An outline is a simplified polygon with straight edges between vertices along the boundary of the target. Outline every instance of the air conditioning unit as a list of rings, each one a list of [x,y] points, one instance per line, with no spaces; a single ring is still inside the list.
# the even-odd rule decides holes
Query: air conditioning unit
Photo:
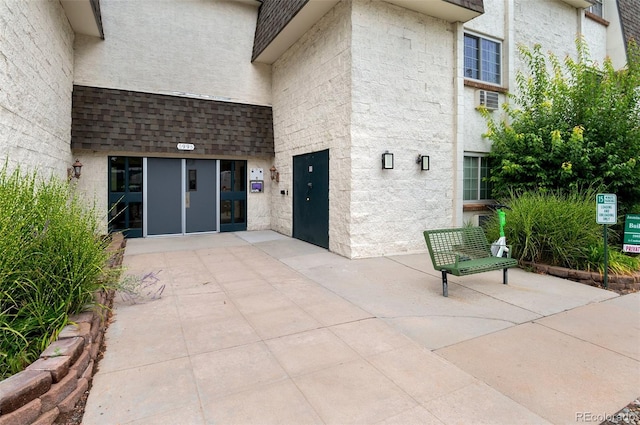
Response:
[[[478,107],[482,106],[490,110],[497,110],[499,107],[499,93],[491,91],[483,90],[476,90],[476,104]]]

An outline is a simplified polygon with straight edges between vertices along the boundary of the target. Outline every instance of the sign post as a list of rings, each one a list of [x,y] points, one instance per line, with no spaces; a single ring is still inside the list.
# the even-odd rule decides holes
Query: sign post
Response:
[[[604,272],[603,283],[605,288],[608,288],[608,237],[607,226],[610,224],[616,224],[617,220],[617,195],[613,194],[600,194],[602,193],[596,195],[596,220],[597,224],[603,224],[604,226],[603,232],[604,244]]]

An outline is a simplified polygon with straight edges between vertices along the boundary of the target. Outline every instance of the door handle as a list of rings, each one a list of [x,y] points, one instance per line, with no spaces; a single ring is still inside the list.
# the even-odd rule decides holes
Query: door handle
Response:
[[[185,195],[185,208],[190,208],[190,192],[186,192]]]

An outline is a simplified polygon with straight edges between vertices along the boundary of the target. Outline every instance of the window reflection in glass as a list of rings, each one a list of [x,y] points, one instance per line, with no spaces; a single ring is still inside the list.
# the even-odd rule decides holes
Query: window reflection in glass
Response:
[[[245,201],[241,200],[238,200],[234,201],[234,223],[245,223],[246,221],[246,214]]]
[[[142,202],[131,202],[128,204],[129,224],[129,228],[142,228]]]
[[[128,158],[129,178],[129,192],[142,192],[142,176],[143,178],[142,169],[142,158],[130,157],[132,158]]]
[[[246,178],[245,161],[235,161],[235,169],[233,185],[233,191],[246,191]]]
[[[110,188],[111,192],[125,192],[125,173],[126,157],[110,157]]]
[[[220,160],[220,192],[227,192],[231,190],[232,165],[232,161],[226,160]]]
[[[225,200],[220,202],[220,223],[223,224],[228,224],[232,223],[232,201],[229,200]]]
[[[126,204],[121,202],[111,206],[109,213],[110,219],[110,227],[114,230],[125,230],[126,226],[126,219],[125,212]]]

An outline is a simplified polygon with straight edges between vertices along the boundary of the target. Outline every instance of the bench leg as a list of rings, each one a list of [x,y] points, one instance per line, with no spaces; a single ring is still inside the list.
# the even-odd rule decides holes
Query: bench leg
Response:
[[[503,284],[507,285],[508,283],[507,268],[503,269]]]
[[[444,297],[448,297],[448,288],[447,273],[446,271],[442,271],[442,275],[443,291],[443,295]]]

